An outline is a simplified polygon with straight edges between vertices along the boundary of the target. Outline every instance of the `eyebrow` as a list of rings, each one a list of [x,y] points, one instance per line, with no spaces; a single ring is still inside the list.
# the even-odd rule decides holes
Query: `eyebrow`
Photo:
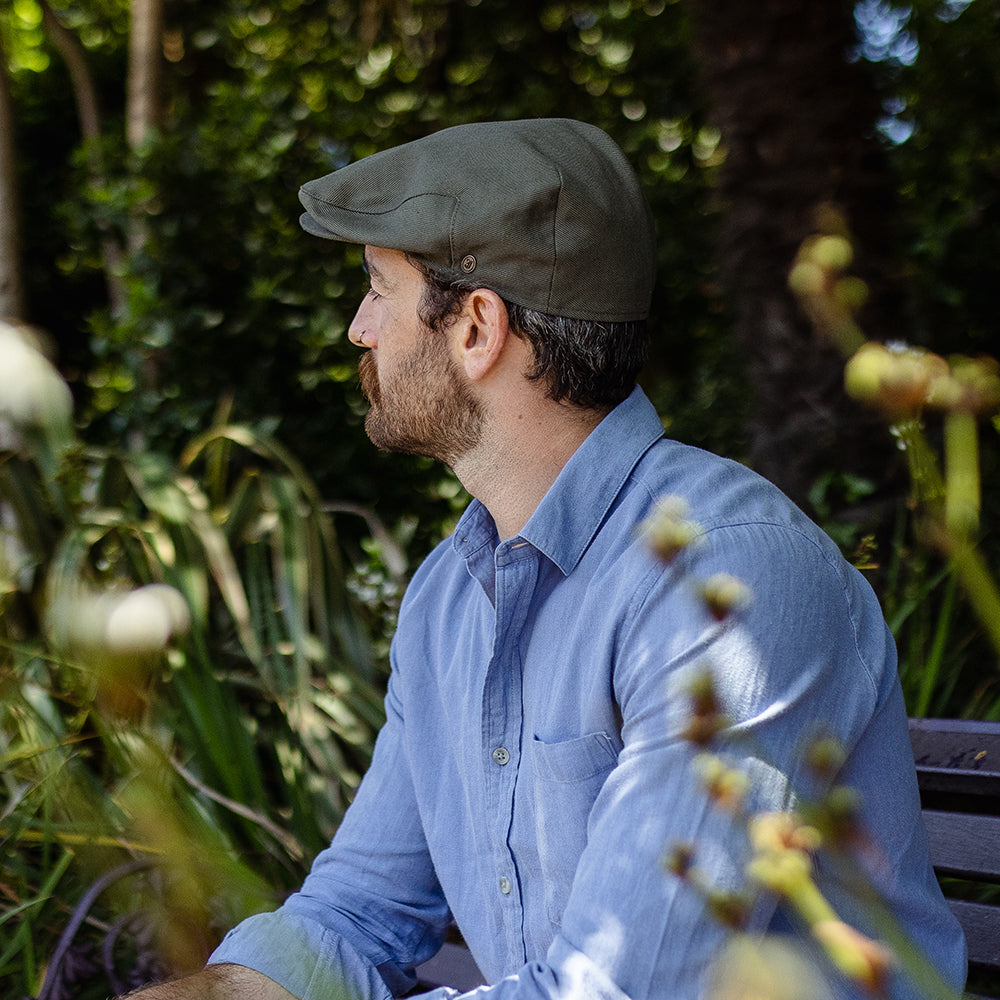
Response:
[[[371,259],[366,248],[363,252],[363,264],[365,272],[370,276],[387,286],[388,284],[386,277],[379,269]]]

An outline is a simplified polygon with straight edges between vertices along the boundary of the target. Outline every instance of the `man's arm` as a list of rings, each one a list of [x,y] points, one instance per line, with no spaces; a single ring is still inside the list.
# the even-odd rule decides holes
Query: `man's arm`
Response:
[[[266,976],[249,968],[233,964],[210,966],[195,974],[182,979],[148,986],[129,993],[126,997],[140,1000],[295,1000],[293,995]]]

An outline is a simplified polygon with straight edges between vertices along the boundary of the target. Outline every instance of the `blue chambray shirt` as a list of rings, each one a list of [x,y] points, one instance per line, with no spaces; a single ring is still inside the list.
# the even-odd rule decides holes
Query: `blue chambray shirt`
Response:
[[[891,637],[871,589],[825,536],[774,487],[738,464],[663,438],[661,420],[638,388],[581,444],[520,534],[500,543],[488,511],[476,501],[415,574],[401,609],[383,728],[370,769],[331,846],[319,855],[302,888],[276,912],[249,918],[232,931],[210,960],[254,967],[305,1000],[341,997],[384,998],[409,988],[412,969],[435,953],[454,918],[487,980],[490,998],[605,1000],[699,997],[707,967],[727,936],[690,886],[664,871],[663,858],[672,843],[693,842],[698,865],[723,889],[745,886],[745,826],[710,803],[691,764],[696,751],[679,736],[689,714],[684,684],[695,670],[711,667],[728,716],[727,753],[751,773],[754,809],[783,809],[814,789],[801,751],[817,731],[837,736],[849,755],[839,779],[859,791],[869,839],[860,851],[867,878],[887,897],[904,929],[956,988],[964,983],[965,944],[930,869]],[[636,527],[664,494],[684,497],[704,534],[669,566],[651,556]],[[718,571],[736,575],[752,589],[749,605],[720,622],[707,613],[697,583]],[[821,885],[842,917],[867,926],[835,880],[821,874]],[[765,899],[753,914],[761,930],[781,920]],[[897,976],[892,995],[911,996],[906,980]]]

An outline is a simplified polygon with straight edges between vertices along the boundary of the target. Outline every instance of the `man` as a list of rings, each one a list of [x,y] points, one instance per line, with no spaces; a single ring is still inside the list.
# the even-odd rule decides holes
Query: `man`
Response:
[[[813,789],[804,746],[819,729],[837,738],[847,755],[837,779],[858,790],[877,881],[905,930],[957,988],[964,974],[964,945],[928,864],[892,642],[872,592],[823,534],[773,487],[737,464],[664,439],[661,421],[634,382],[642,359],[655,260],[650,213],[626,159],[603,131],[572,120],[539,120],[459,126],[365,159],[302,187],[302,226],[319,237],[363,244],[371,285],[350,328],[370,409],[365,426],[377,447],[433,456],[449,465],[476,500],[413,577],[401,611],[382,731],[370,770],[330,848],[319,856],[301,890],[275,913],[255,916],[231,932],[202,974],[151,991],[154,998],[387,998],[412,988],[414,968],[434,954],[454,919],[497,998],[571,997],[590,1000],[700,997],[708,966],[727,935],[691,886],[663,871],[663,858],[674,843],[695,844],[697,862],[722,890],[744,887],[742,823],[711,803],[692,764],[686,684],[708,666],[730,725],[719,738],[751,778],[751,807],[777,811]],[[658,559],[638,529],[663,496],[681,497],[700,527],[698,537],[671,561]],[[698,583],[722,573],[740,578],[750,596],[737,607],[706,609]],[[751,929],[775,928],[785,918],[763,897],[750,915]],[[832,880],[821,875],[821,885],[841,916],[861,919]],[[891,991],[907,997],[909,984],[897,975]]]

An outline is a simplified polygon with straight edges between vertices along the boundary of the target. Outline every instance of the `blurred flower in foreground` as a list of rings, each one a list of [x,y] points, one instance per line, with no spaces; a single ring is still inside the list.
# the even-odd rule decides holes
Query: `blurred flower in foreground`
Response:
[[[885,945],[866,936],[840,919],[815,882],[813,876],[813,856],[822,844],[821,833],[792,812],[775,812],[757,815],[751,819],[748,830],[754,854],[746,867],[750,877],[787,903],[808,928],[834,967],[855,983],[873,995],[883,994],[889,974],[895,962],[893,954]]]
[[[928,400],[929,405],[942,410],[984,415],[994,413],[1000,408],[1000,363],[992,357],[973,358],[964,356],[955,356],[949,361],[947,377],[939,379],[932,384]]]
[[[889,418],[900,421],[918,417],[925,409],[936,409],[944,413],[945,504],[944,524],[957,541],[969,537],[978,529],[981,485],[980,481],[977,418],[1000,410],[1000,366],[995,359],[957,356],[948,361],[933,353],[903,345],[886,345],[870,342],[863,345],[848,362],[845,372],[845,386],[850,396],[881,409]],[[930,478],[926,457],[923,461],[911,459],[911,472],[918,490],[932,497],[943,490],[928,487],[922,480]],[[909,449],[918,457],[925,452],[911,430],[907,437]]]
[[[640,530],[643,536],[655,554],[665,562],[670,563],[685,548],[695,542],[702,532],[701,527],[689,518],[689,506],[684,498],[677,496],[665,496],[657,501],[648,517],[643,521]]]
[[[730,766],[720,757],[714,754],[702,753],[694,759],[693,766],[713,803],[724,810],[735,814],[741,812],[749,787],[749,779],[746,773]]]
[[[39,429],[51,432],[59,432],[69,427],[72,411],[72,397],[69,389],[55,368],[42,352],[40,341],[28,328],[0,321],[0,420],[6,419],[17,429]]]
[[[873,405],[895,418],[912,415],[927,407],[950,412],[985,414],[993,412],[1000,406],[1000,369],[995,359],[957,356],[949,361],[931,352],[903,344],[884,344],[867,341],[848,361],[845,372],[845,386],[849,395],[858,400]]]
[[[726,573],[716,573],[701,584],[700,593],[705,604],[712,616],[720,621],[749,604],[751,597],[751,589],[738,578]]]
[[[833,209],[821,213],[822,232],[809,237],[802,243],[788,277],[788,284],[809,317],[846,353],[852,353],[864,339],[855,321],[855,315],[867,301],[869,289],[859,277],[845,273],[853,261],[854,253],[844,218]]]
[[[689,843],[673,843],[665,855],[662,863],[665,870],[685,883],[700,896],[708,913],[716,922],[734,932],[743,930],[746,926],[752,907],[752,900],[746,892],[722,888],[714,884],[709,875],[696,864],[696,847]]]
[[[775,937],[754,938],[747,935],[738,935],[733,937],[715,960],[710,971],[705,1000],[833,1000],[832,991],[805,954],[803,948],[791,939]]]
[[[165,584],[151,584],[126,592],[92,592],[73,590],[56,591],[51,601],[48,614],[48,628],[55,644],[87,668],[96,682],[98,703],[114,715],[135,718],[141,715],[146,703],[150,683],[170,644],[187,633],[190,626],[190,612],[186,601],[179,591]]]
[[[948,366],[944,359],[931,352],[901,344],[886,345],[869,341],[859,348],[848,361],[845,371],[845,388],[851,397],[874,406],[891,416],[902,417],[916,414],[926,406],[933,384],[948,377]]]
[[[854,834],[857,802],[852,790],[834,785],[819,805],[802,813],[790,810],[745,814],[750,784],[749,775],[720,756],[703,750],[694,757],[692,765],[712,804],[745,822],[751,852],[744,868],[751,885],[776,897],[800,920],[832,965],[842,974],[871,995],[883,994],[896,957],[886,946],[843,922],[814,880],[814,857],[826,842],[840,848],[850,842]],[[819,976],[812,970],[809,980],[788,984],[759,975],[770,964],[761,957],[773,945],[737,937],[734,953],[719,960],[707,997],[711,1000],[772,1000],[829,995],[824,985],[818,994]],[[664,859],[664,867],[701,896],[709,913],[726,928],[743,930],[756,892],[720,888],[696,863],[697,844],[674,843]],[[703,749],[729,724],[721,709],[712,670],[706,666],[695,674],[686,687],[691,712],[681,737]],[[806,754],[809,768],[819,778],[831,781],[843,763],[843,748],[828,736],[812,740]]]
[[[665,563],[670,564],[683,550],[696,543],[703,533],[702,527],[690,517],[689,503],[682,497],[670,494],[657,500],[650,513],[640,526],[641,535],[654,553]],[[728,573],[717,573],[708,578],[699,586],[699,594],[713,617],[721,621],[750,602],[751,590],[741,581]]]
[[[49,615],[49,624],[54,638],[60,646],[79,652],[90,650],[129,655],[149,656],[164,652],[171,639],[185,635],[190,626],[190,613],[186,600],[176,588],[165,584],[151,584],[129,591],[103,591],[58,594],[53,601]]]
[[[690,700],[690,714],[680,737],[697,746],[707,746],[717,734],[728,726],[730,721],[723,711],[716,693],[714,677],[710,668],[705,666],[694,674],[687,683],[685,692]]]
[[[109,611],[103,635],[110,650],[120,653],[153,654],[163,651],[171,639],[186,633],[190,626],[190,614],[187,603],[178,590],[165,584],[151,584],[130,592],[115,601]]]

